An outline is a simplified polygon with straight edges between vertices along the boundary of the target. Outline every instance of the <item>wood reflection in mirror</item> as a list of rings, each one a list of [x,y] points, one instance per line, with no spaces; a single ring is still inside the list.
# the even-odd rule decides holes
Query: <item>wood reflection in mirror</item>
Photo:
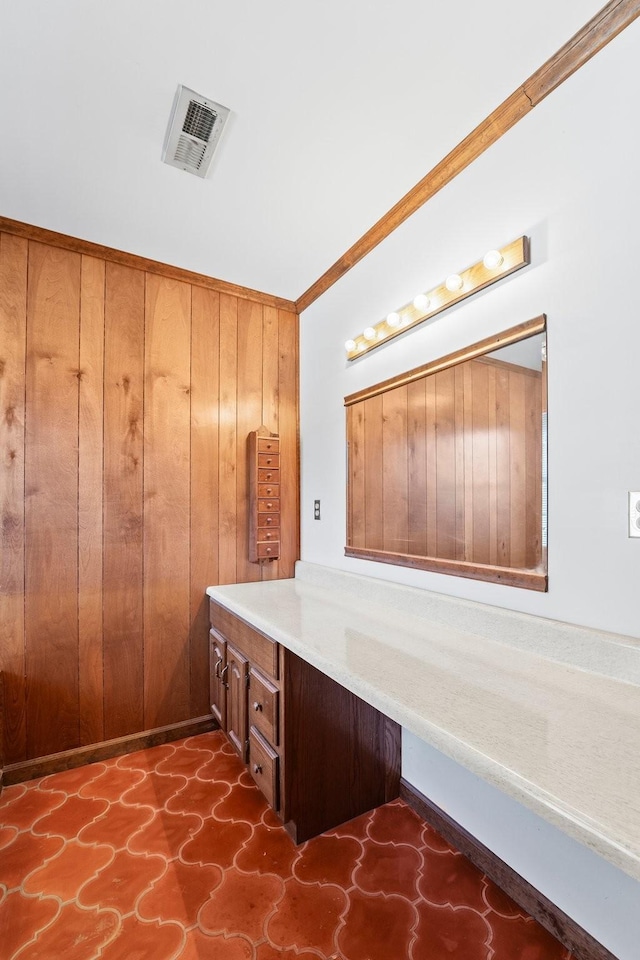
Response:
[[[543,416],[546,409],[546,365],[543,360],[544,318],[538,318],[493,338],[345,399],[347,410],[348,467],[348,530],[347,555],[450,573],[541,590],[546,590],[546,553],[543,538]]]

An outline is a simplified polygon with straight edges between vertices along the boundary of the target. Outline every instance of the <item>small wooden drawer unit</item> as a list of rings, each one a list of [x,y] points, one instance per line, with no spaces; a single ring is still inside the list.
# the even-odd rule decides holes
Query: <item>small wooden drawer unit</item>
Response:
[[[249,561],[254,562],[262,562],[280,558],[280,442],[278,437],[262,427],[249,434],[248,441],[249,515]]]
[[[297,844],[398,796],[400,771],[400,727],[388,718],[218,602],[210,598],[210,682],[212,714],[226,733],[254,780]]]

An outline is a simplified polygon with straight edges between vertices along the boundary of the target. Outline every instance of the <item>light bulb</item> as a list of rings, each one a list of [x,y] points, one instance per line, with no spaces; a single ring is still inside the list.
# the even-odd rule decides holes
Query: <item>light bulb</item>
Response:
[[[368,340],[372,340],[376,339],[377,334],[375,329],[370,326],[365,329],[363,333],[364,337]]]
[[[446,289],[451,292],[455,292],[460,290],[463,285],[463,281],[460,275],[456,274],[451,274],[453,275],[448,276],[445,282]]]
[[[348,352],[352,352],[356,348],[356,344],[355,340],[352,339],[348,339],[345,343],[345,348]]]
[[[387,315],[386,322],[391,327],[396,327],[400,325],[400,315],[396,312],[392,312]]]
[[[430,299],[426,294],[422,293],[415,297],[413,301],[413,305],[417,310],[422,311],[426,311],[430,304]]]
[[[499,250],[490,250],[483,256],[483,263],[486,269],[491,270],[498,268],[504,262],[504,258]]]

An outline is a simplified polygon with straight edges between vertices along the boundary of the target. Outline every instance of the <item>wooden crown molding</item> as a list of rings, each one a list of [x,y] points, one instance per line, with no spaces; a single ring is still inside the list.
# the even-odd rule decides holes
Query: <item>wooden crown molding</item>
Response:
[[[640,16],[640,0],[610,0],[591,20],[505,100],[378,221],[310,287],[296,300],[296,309],[300,313],[306,309],[408,218],[467,167],[521,119],[636,19]]]
[[[103,259],[139,270],[184,282],[242,299],[249,300],[289,312],[297,313],[295,302],[181,268],[166,264],[133,254],[0,216],[0,231],[27,239],[40,242],[74,252]]]

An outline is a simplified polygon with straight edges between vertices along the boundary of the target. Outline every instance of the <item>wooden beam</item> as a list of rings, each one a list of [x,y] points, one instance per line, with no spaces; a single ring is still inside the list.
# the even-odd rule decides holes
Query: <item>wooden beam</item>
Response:
[[[178,267],[170,265],[81,239],[72,237],[32,225],[0,216],[0,232],[37,241],[74,252],[104,259],[108,261],[171,279],[187,282],[207,289],[231,295],[240,299],[253,301],[290,312],[295,312],[295,303],[273,295],[241,286]]]
[[[399,226],[468,166],[547,96],[590,59],[640,15],[640,0],[611,0],[597,14],[545,63],[505,100],[378,221],[310,287],[296,300],[296,309],[300,313],[306,309]]]

